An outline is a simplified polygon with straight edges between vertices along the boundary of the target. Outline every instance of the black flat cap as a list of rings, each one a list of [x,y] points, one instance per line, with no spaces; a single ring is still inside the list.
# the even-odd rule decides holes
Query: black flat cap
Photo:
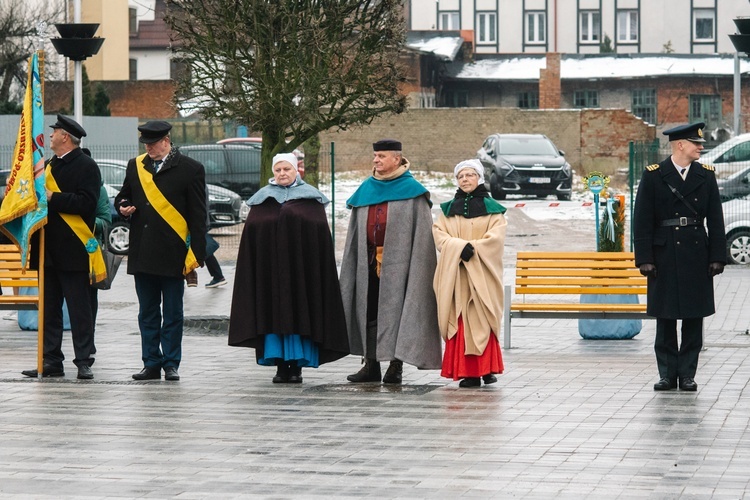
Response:
[[[172,125],[165,121],[148,121],[143,125],[138,127],[138,129],[141,133],[139,140],[142,143],[147,144],[151,144],[156,142],[163,138],[168,134],[172,127]]]
[[[79,139],[87,135],[83,127],[74,120],[58,113],[57,118],[57,122],[50,127],[54,129],[60,128],[66,131],[70,135]]]
[[[706,126],[702,121],[697,123],[682,125],[663,131],[663,134],[669,136],[669,142],[673,141],[683,139],[693,142],[703,143],[705,141],[702,130]]]
[[[383,139],[373,143],[373,151],[402,151],[402,143],[396,140],[390,139]]]

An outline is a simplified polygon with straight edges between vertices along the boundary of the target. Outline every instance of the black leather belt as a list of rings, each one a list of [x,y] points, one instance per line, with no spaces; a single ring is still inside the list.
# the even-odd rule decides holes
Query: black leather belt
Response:
[[[669,219],[661,221],[661,227],[682,226],[704,226],[703,220],[689,217],[681,217],[679,218]]]

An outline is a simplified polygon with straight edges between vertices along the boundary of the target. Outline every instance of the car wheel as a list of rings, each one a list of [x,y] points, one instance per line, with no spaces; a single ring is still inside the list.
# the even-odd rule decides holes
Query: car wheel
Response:
[[[128,253],[129,247],[129,223],[120,221],[112,225],[107,238],[108,246],[111,252],[120,255],[124,255]]]
[[[730,264],[750,264],[750,230],[739,230],[729,235],[727,242],[728,256]]]
[[[495,199],[499,200],[503,200],[506,198],[506,194],[500,188],[500,183],[499,178],[496,173],[492,173],[490,179],[490,186],[491,196]]]
[[[571,194],[567,193],[569,194],[557,194],[557,199],[561,201],[570,201],[571,197]]]

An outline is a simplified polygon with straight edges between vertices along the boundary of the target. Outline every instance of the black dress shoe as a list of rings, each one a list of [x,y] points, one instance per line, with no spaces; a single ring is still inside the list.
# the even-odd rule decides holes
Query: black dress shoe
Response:
[[[679,385],[681,390],[686,391],[697,391],[697,383],[691,378],[681,378],[680,381]]]
[[[667,378],[661,378],[654,386],[654,391],[664,391],[678,388],[677,387],[677,380],[671,380]]]
[[[459,382],[459,387],[465,388],[476,387],[480,387],[481,385],[481,379],[478,377],[469,377],[465,378]]]
[[[296,362],[294,362],[289,364],[289,374],[288,383],[302,383],[303,379],[301,373],[302,368],[298,366]]]
[[[50,365],[43,365],[43,377],[64,377],[64,371],[62,367],[57,367]],[[34,378],[38,378],[38,372],[37,368],[32,370],[25,370],[20,373],[25,376]]]
[[[483,382],[487,385],[489,384],[496,383],[498,379],[497,378],[494,374],[487,374],[489,375],[484,375],[482,378]]]
[[[78,371],[77,378],[79,379],[86,380],[93,379],[94,375],[92,371],[90,366],[86,365],[82,365],[78,367]]]
[[[144,367],[141,372],[132,375],[132,378],[136,380],[155,380],[161,378],[161,369],[154,367]]]
[[[381,382],[381,372],[380,363],[374,359],[366,359],[364,366],[356,373],[347,376],[347,380],[354,383],[377,382]]]
[[[179,381],[180,377],[178,373],[178,369],[175,367],[166,367],[165,369],[164,367],[165,376],[165,380],[170,381]]]
[[[390,362],[389,367],[384,375],[382,380],[384,384],[401,384],[402,382],[403,362],[399,360],[394,360]]]

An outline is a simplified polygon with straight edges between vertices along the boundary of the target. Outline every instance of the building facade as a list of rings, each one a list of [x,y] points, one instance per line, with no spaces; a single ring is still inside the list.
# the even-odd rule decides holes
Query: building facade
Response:
[[[609,48],[618,53],[669,53],[688,54],[731,53],[735,51],[727,35],[736,32],[732,19],[750,15],[750,4],[744,0],[409,0],[407,16],[410,30],[429,31],[473,30],[474,51],[479,54],[560,52],[574,54],[600,53],[605,40],[609,39]]]

